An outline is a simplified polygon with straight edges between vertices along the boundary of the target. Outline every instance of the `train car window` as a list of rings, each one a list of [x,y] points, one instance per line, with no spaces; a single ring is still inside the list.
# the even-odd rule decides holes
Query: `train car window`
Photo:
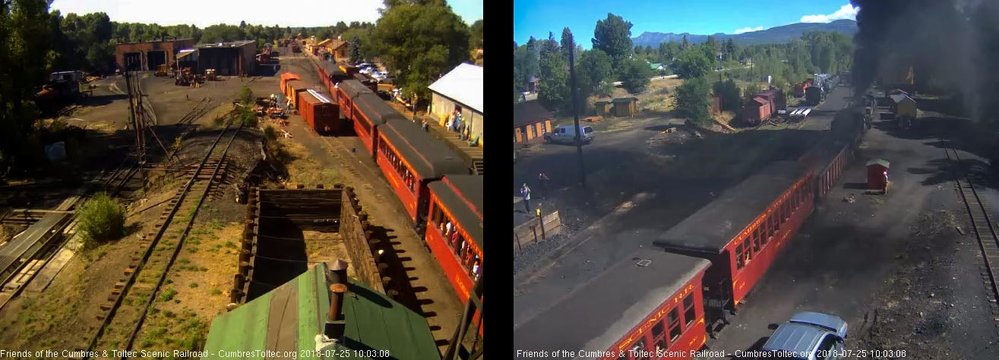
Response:
[[[762,244],[759,236],[756,236],[756,233],[754,232],[751,237],[751,240],[753,244],[754,252],[759,252],[762,247]]]
[[[662,321],[659,321],[652,327],[651,332],[653,338],[656,338],[662,335],[664,331],[664,325]]]
[[[741,244],[738,244],[736,248],[735,255],[736,253],[736,265],[737,269],[741,269],[744,265],[743,261],[744,257],[743,252],[743,248]]]
[[[683,299],[684,313],[684,318],[688,327],[692,325],[696,318],[695,308],[694,305],[693,294],[689,294]]]
[[[764,230],[764,228],[762,224],[757,226],[754,230],[755,234],[759,238],[761,243],[765,246],[768,240]]]
[[[745,253],[745,264],[748,265],[752,258],[752,254],[759,249],[751,251],[750,245],[750,240],[751,239],[747,238],[743,240],[743,249],[745,250],[744,255]]]
[[[670,341],[674,342],[678,339],[682,332],[681,324],[679,316],[679,308],[675,307],[670,312],[668,315],[670,332]]]

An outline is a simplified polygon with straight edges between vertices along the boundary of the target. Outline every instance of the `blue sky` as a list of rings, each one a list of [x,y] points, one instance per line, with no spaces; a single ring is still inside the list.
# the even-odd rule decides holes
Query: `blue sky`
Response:
[[[169,0],[55,0],[50,7],[64,14],[72,12],[79,14],[98,12],[106,12],[112,21],[127,22],[157,23],[161,25],[192,24],[202,27],[222,23],[238,25],[242,20],[252,24],[291,26],[329,26],[341,21],[348,23],[352,21],[375,22],[379,16],[378,9],[384,4],[381,0]],[[449,0],[451,7],[468,25],[483,17],[483,0]]]
[[[514,39],[519,44],[526,43],[530,36],[546,38],[551,31],[557,40],[561,38],[562,28],[569,27],[579,45],[590,48],[596,22],[606,18],[609,12],[622,17],[633,24],[632,38],[646,31],[703,34],[747,32],[799,22],[826,22],[842,18],[854,19],[856,11],[847,0],[756,0],[751,2],[730,0],[671,0],[649,1],[563,0],[514,0]]]

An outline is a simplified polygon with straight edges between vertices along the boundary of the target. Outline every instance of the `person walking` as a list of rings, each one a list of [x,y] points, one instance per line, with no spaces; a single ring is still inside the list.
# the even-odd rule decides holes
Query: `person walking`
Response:
[[[542,192],[541,196],[542,198],[546,198],[549,193],[550,189],[549,188],[549,184],[550,178],[543,172],[539,172],[538,179],[539,182],[541,187]]]
[[[527,213],[530,214],[531,212],[530,203],[529,205],[531,191],[526,182],[522,185],[521,192],[521,196],[522,196],[525,207]]]

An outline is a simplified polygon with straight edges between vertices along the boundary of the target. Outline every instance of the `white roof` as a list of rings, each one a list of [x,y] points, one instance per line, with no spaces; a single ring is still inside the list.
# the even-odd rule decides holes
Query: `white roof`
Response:
[[[483,113],[483,68],[479,66],[463,63],[439,79],[428,87],[433,92],[449,98],[478,112]]]

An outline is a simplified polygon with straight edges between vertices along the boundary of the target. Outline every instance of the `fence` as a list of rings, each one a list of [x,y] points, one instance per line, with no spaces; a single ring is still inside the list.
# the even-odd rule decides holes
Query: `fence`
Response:
[[[556,211],[538,218],[534,218],[527,222],[514,227],[514,247],[515,253],[521,252],[523,248],[535,243],[542,241],[560,234],[562,229],[562,225],[558,211]]]

